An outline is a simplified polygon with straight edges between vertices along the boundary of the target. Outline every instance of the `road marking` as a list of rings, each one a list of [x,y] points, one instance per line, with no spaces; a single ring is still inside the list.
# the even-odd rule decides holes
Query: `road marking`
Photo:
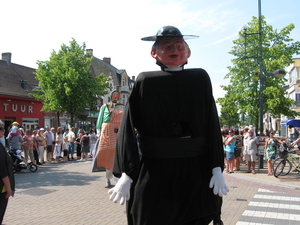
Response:
[[[298,220],[300,225],[300,197],[295,195],[277,192],[271,191],[264,189],[259,189],[257,193],[253,198],[242,215],[236,225],[256,225],[261,224],[265,225],[272,224],[289,224],[288,221],[294,222]]]

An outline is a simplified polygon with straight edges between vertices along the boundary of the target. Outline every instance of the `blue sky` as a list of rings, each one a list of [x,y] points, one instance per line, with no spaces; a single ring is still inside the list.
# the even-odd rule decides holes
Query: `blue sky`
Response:
[[[73,37],[80,45],[85,41],[87,49],[93,49],[94,55],[99,58],[111,57],[111,64],[120,69],[125,69],[129,76],[137,76],[140,72],[160,69],[155,64],[155,60],[150,56],[151,42],[140,41],[142,37],[156,34],[159,28],[165,25],[172,25],[178,27],[183,34],[189,34],[200,35],[198,39],[188,40],[192,53],[186,68],[205,68],[210,75],[213,85],[215,98],[223,97],[224,93],[219,86],[223,84],[228,84],[228,80],[223,79],[227,71],[227,67],[231,65],[232,56],[228,54],[233,45],[232,41],[238,38],[238,32],[245,25],[252,20],[252,16],[258,16],[258,0],[132,0],[115,0],[111,1],[103,0],[59,0],[46,1],[34,0],[16,0],[12,1],[2,1],[0,10],[1,20],[0,52],[12,52],[12,62],[37,69],[36,60],[48,60],[53,49],[57,52],[63,43],[68,45]],[[296,41],[300,41],[300,21],[299,16],[300,0],[261,0],[261,10],[267,21],[275,29],[279,30],[293,22],[296,27],[292,32],[290,37]]]

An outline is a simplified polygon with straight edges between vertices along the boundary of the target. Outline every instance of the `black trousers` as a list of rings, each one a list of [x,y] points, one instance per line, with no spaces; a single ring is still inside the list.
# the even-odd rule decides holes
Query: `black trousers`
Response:
[[[38,152],[34,150],[33,152],[34,154],[35,163],[38,164],[40,164],[38,154]]]
[[[2,224],[2,223],[6,209],[8,203],[8,199],[4,196],[6,196],[6,192],[2,193],[0,193],[0,224]]]

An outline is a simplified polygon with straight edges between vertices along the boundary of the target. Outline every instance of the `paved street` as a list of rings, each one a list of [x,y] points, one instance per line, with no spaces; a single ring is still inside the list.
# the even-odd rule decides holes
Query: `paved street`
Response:
[[[267,172],[265,168],[255,175],[243,173],[243,171],[229,175],[225,174],[225,178],[227,183],[230,188],[230,192],[223,198],[224,202],[222,209],[223,213],[222,219],[223,217],[224,224],[232,225],[239,224],[237,225],[280,224],[300,224],[300,178],[295,172],[285,177],[276,178],[272,176],[266,176]]]
[[[90,158],[88,161],[74,161],[66,163],[47,163],[39,168],[37,172],[33,173],[28,170],[22,171],[15,175],[16,181],[16,193],[14,198],[10,198],[8,206],[3,223],[6,225],[14,225],[31,223],[34,224],[59,224],[57,225],[74,224],[125,225],[126,223],[125,206],[113,203],[108,199],[107,188],[105,188],[105,172],[91,173],[91,168],[92,162]],[[266,169],[261,169],[256,175],[243,173],[244,167],[242,170],[233,174],[224,174],[227,183],[230,188],[230,192],[224,198],[222,219],[226,225],[278,224],[300,224],[300,177],[295,173],[279,179],[272,176],[266,176]]]

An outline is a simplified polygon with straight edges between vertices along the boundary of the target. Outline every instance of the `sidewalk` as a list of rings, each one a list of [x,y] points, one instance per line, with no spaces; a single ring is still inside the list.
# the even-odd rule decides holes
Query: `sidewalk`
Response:
[[[245,162],[242,162],[240,171],[236,171],[232,174],[224,173],[224,177],[230,191],[227,195],[223,197],[222,218],[225,225],[233,225],[237,224],[241,225],[290,224],[300,224],[300,220],[294,221],[289,219],[295,215],[294,209],[295,205],[289,200],[295,197],[300,205],[300,175],[292,172],[286,176],[277,178],[273,176],[267,176],[267,166],[265,162],[263,169],[256,170],[256,174],[248,173],[244,173],[247,169]],[[283,211],[279,206],[280,206],[285,208],[283,217]],[[300,211],[297,211],[296,215],[300,215]],[[258,204],[254,207],[252,204]],[[279,207],[275,205],[278,203]],[[268,222],[261,222],[263,221],[270,221]],[[284,223],[282,220],[285,218]]]
[[[280,176],[277,178],[273,176],[267,176],[268,173],[267,164],[265,160],[262,169],[258,168],[259,166],[257,162],[256,165],[256,174],[248,173],[246,173],[247,167],[243,161],[241,164],[241,170],[239,171],[235,171],[235,176],[241,178],[253,179],[254,180],[266,183],[266,182],[271,184],[282,185],[291,187],[298,186],[300,190],[300,174],[291,171],[288,175],[284,176]]]
[[[91,173],[92,163],[91,158],[87,161],[74,161],[58,163],[53,162],[44,164],[35,173],[25,170],[15,174],[16,184],[16,190],[15,197],[9,199],[8,205],[3,223],[6,225],[41,224],[74,225],[84,225],[88,224],[95,225],[126,225],[125,205],[116,204],[111,202],[108,198],[108,188],[105,188],[105,172]]]
[[[25,170],[15,174],[16,184],[16,190],[15,197],[9,199],[8,206],[3,223],[6,225],[22,225],[26,223],[36,224],[79,225],[126,225],[125,205],[116,204],[111,202],[108,198],[108,188],[105,188],[105,172],[101,172],[91,173],[92,159],[88,159],[88,161],[74,161],[58,163],[53,162],[44,164],[35,173]],[[225,225],[235,225],[246,209],[249,204],[260,188],[273,191],[298,195],[300,196],[300,179],[297,173],[291,173],[285,177],[276,178],[273,176],[267,176],[267,172],[266,165],[255,174],[248,174],[244,172],[246,169],[245,163],[242,163],[241,170],[231,174],[224,173],[225,180],[231,191],[223,198],[222,217]]]

